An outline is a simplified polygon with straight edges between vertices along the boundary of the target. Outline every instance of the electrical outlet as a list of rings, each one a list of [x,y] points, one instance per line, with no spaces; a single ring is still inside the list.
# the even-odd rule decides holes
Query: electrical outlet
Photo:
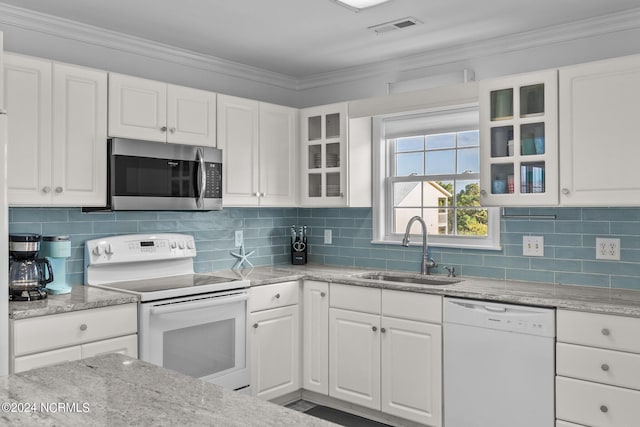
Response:
[[[241,230],[236,230],[235,233],[235,247],[239,247],[242,246],[243,242],[243,231]]]
[[[523,256],[537,256],[541,257],[544,256],[544,236],[523,236]]]
[[[620,238],[596,238],[596,259],[607,260],[620,260]]]
[[[331,245],[332,243],[332,230],[330,229],[325,229],[324,232],[324,244],[328,244]]]

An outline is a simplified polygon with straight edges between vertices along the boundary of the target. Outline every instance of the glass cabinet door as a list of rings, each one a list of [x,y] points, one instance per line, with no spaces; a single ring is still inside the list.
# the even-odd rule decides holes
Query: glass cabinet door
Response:
[[[519,75],[480,82],[481,178],[481,198],[483,205],[553,205],[558,203],[557,177],[558,173],[557,152],[557,70]]]
[[[302,184],[302,205],[345,205],[347,200],[344,196],[345,174],[344,170],[346,146],[346,104],[336,104],[303,110],[301,116],[303,133]]]

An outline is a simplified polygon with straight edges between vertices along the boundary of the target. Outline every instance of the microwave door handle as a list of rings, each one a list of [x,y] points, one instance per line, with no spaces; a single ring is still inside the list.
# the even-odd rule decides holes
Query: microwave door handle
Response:
[[[202,147],[198,147],[196,154],[196,160],[198,163],[198,175],[199,190],[197,196],[196,202],[196,206],[201,209],[204,207],[204,198],[206,190],[206,174],[204,156]]]
[[[182,303],[177,303],[154,307],[150,309],[150,314],[164,314],[185,311],[194,309],[211,307],[243,301],[245,301],[249,298],[247,294],[243,294],[234,296],[212,298],[209,300],[195,302],[191,301],[186,301]]]

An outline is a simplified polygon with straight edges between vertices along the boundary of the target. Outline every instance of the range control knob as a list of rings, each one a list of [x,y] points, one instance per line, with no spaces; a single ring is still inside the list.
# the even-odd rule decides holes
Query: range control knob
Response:
[[[111,244],[108,244],[105,249],[105,253],[108,255],[112,255],[114,253],[113,248]]]
[[[170,246],[171,249],[176,249],[177,247],[177,243],[175,241],[171,241]]]
[[[185,243],[184,241],[180,241],[179,244],[179,248],[181,249],[185,249]]]
[[[103,249],[101,245],[98,245],[94,247],[93,251],[92,251],[94,255],[99,256],[101,256],[103,253]]]
[[[188,241],[187,243],[187,247],[190,251],[191,250],[195,249],[195,245],[193,241]]]

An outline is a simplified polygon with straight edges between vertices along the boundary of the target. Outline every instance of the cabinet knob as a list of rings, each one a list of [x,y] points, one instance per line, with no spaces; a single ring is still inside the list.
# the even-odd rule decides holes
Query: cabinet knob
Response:
[[[325,292],[321,292],[320,295],[323,299],[326,295],[326,293]]]
[[[170,131],[173,135],[176,131],[176,128],[175,127],[171,127],[173,128],[170,128]]]
[[[600,411],[604,413],[607,413],[608,411],[608,407],[605,405],[601,405],[600,407]]]
[[[601,368],[604,371],[608,371],[609,369],[609,365],[607,364],[603,364],[602,363]]]
[[[256,197],[260,197],[260,193],[258,192],[256,192],[255,195]]]
[[[566,188],[562,188],[561,193],[562,191],[562,194],[566,195],[570,194],[570,190]]]
[[[277,299],[279,299],[281,295],[278,293],[275,295],[276,300]]]
[[[386,331],[386,330],[383,326],[381,329],[381,333],[385,333]]]
[[[261,194],[260,192],[260,197],[265,197],[266,195],[265,191],[264,193],[263,191]]]
[[[376,332],[377,331],[377,327],[376,326],[372,326],[372,331]]]
[[[602,335],[606,336],[610,335],[610,330],[607,328],[603,328],[601,332],[602,334]]]
[[[61,193],[63,192],[63,188],[59,186],[58,187],[57,186],[55,190],[56,192],[57,193]]]
[[[44,191],[42,192],[46,194],[48,193],[52,190],[51,189],[49,186],[44,186],[46,187],[43,187],[42,191]]]
[[[87,329],[87,325],[85,324],[81,324],[80,326],[80,330],[82,331],[86,331]]]
[[[259,324],[258,323],[254,323],[253,326],[253,328],[258,328]]]
[[[159,129],[163,132],[166,132],[167,131],[167,127],[166,126],[163,126]]]

